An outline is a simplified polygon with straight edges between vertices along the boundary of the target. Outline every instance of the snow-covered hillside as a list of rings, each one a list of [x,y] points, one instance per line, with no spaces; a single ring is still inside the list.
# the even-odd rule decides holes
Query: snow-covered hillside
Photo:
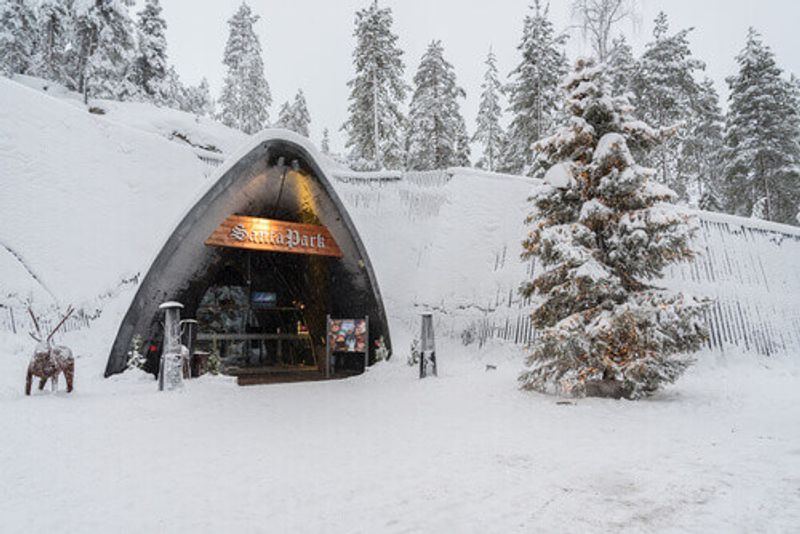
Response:
[[[105,111],[105,115],[90,114],[77,96],[33,78],[0,79],[0,153],[6,190],[0,199],[3,224],[0,230],[0,263],[5,269],[0,285],[2,304],[14,308],[0,312],[0,330],[11,330],[11,312],[25,333],[24,301],[31,298],[38,309],[73,303],[96,320],[84,319],[90,330],[92,373],[99,373],[119,322],[141,277],[178,220],[221,171],[218,160],[248,148],[247,136],[205,119],[140,103],[89,102]],[[374,175],[349,173],[328,162],[336,186],[368,248],[386,303],[396,348],[404,352],[421,310],[436,311],[437,331],[458,339],[466,330],[482,341],[491,336],[524,344],[533,334],[528,317],[529,304],[518,297],[517,288],[536,266],[519,261],[520,243],[526,232],[523,219],[530,207],[527,199],[537,182],[528,178],[460,169],[439,172]],[[702,230],[699,241],[704,256],[696,263],[672,268],[663,283],[716,299],[708,318],[713,334],[711,342],[718,349],[738,347],[762,353],[800,349],[800,313],[794,303],[800,291],[800,231],[790,227],[701,212]],[[215,147],[212,153],[197,146]]]
[[[95,103],[115,110],[103,115],[90,114],[73,99],[58,98],[0,77],[0,160],[2,164],[3,193],[0,200],[3,223],[0,231],[1,255],[9,256],[8,248],[19,254],[17,260],[36,273],[47,293],[62,304],[73,302],[80,304],[116,287],[122,279],[136,274],[152,255],[153,244],[162,241],[183,210],[186,202],[207,186],[208,165],[202,162],[188,145],[170,140],[163,134],[178,127],[177,114],[191,127],[194,118],[171,110],[165,113],[174,123],[161,132],[142,117],[163,111],[143,104]],[[30,292],[37,293],[41,286],[23,275],[4,281],[2,289],[6,300],[11,293],[24,300]],[[239,136],[231,132],[229,143]],[[135,127],[143,122],[148,128]],[[39,306],[51,303],[36,301]]]
[[[635,403],[594,399],[563,405],[546,396],[520,393],[515,386],[523,348],[493,338],[522,342],[530,332],[516,287],[534,266],[518,259],[532,179],[459,169],[438,173],[363,175],[332,169],[336,185],[367,247],[386,301],[397,357],[352,380],[240,388],[227,378],[206,377],[190,382],[181,394],[157,394],[152,377],[132,373],[101,379],[110,345],[140,278],[179,219],[223,168],[218,161],[253,141],[216,123],[142,104],[92,102],[106,114],[90,114],[77,97],[34,79],[0,79],[0,305],[0,499],[1,530],[108,532],[174,531],[411,532],[485,532],[589,531],[790,532],[800,521],[800,435],[795,424],[800,404],[798,352],[771,358],[760,356],[768,335],[789,337],[798,333],[795,301],[800,293],[800,231],[705,213],[701,240],[709,260],[673,270],[665,282],[719,298],[722,303],[711,317],[729,339],[724,360],[707,351],[682,380],[650,400]],[[29,299],[52,322],[58,305],[75,304],[85,312],[62,337],[77,353],[76,392],[22,396],[24,373],[32,346],[23,304]],[[441,378],[419,382],[403,360],[420,311],[436,312]],[[754,337],[742,305],[768,325]],[[472,328],[481,341],[463,347],[460,336]],[[736,336],[755,346],[749,355],[732,342]]]

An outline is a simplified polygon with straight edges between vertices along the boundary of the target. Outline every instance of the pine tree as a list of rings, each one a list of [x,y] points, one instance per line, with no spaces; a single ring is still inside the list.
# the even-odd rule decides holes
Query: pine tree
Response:
[[[182,88],[182,99],[177,108],[199,116],[214,117],[214,101],[211,96],[208,82],[205,76],[197,86],[186,86]]]
[[[414,170],[443,169],[452,166],[462,166],[469,163],[465,160],[466,131],[465,122],[460,112],[458,99],[466,96],[465,91],[457,85],[453,66],[444,59],[442,41],[435,40],[428,47],[422,59],[414,78],[415,87],[410,106],[408,135],[409,139],[409,150],[408,157],[409,167]]]
[[[299,89],[295,96],[294,101],[292,105],[294,122],[292,126],[292,130],[306,137],[309,137],[309,125],[311,121],[310,114],[308,110],[307,103],[302,89]]]
[[[617,96],[622,95],[630,91],[632,80],[634,76],[636,64],[631,47],[627,42],[623,34],[612,41],[611,48],[607,61],[607,69],[612,95]]]
[[[76,27],[78,47],[75,79],[77,80],[76,89],[83,94],[86,100],[89,96],[100,98],[110,98],[124,100],[138,92],[132,81],[135,39],[133,33],[133,23],[130,18],[129,7],[133,4],[133,0],[95,0],[75,4]]]
[[[166,22],[162,16],[162,10],[159,0],[146,0],[145,6],[138,14],[137,24],[138,38],[138,48],[135,63],[135,82],[144,97],[157,103],[164,103],[168,97],[168,89],[166,80],[168,68],[167,59]]]
[[[408,88],[403,79],[404,70],[403,55],[397,44],[398,37],[392,32],[393,19],[391,9],[379,7],[376,0],[368,7],[356,13],[354,36],[358,39],[353,55],[356,76],[347,83],[350,90],[348,111],[350,116],[343,126],[347,136],[346,145],[351,163],[355,167],[373,169],[402,167],[404,157],[402,127],[404,120],[400,107],[405,99]]]
[[[699,87],[694,77],[694,73],[705,68],[703,63],[693,58],[688,42],[688,35],[693,28],[684,29],[670,36],[667,16],[661,11],[655,20],[654,41],[648,44],[637,66],[632,88],[635,95],[634,104],[641,119],[657,127],[679,127],[693,116],[692,103],[698,99]],[[676,135],[649,153],[639,155],[643,163],[655,168],[657,179],[675,190],[683,201],[688,199],[689,178],[681,165],[681,155],[688,132],[687,128],[679,128]]]
[[[461,167],[471,167],[470,157],[471,153],[470,142],[470,137],[467,130],[466,123],[462,116],[459,114],[456,131],[456,148],[454,166]]]
[[[215,113],[215,101],[211,94],[208,80],[204,77],[203,77],[195,92],[195,106],[193,110],[196,114],[208,117],[213,117]]]
[[[518,47],[522,55],[522,60],[510,75],[512,79],[506,89],[509,102],[509,109],[513,117],[508,130],[508,142],[501,167],[505,172],[532,174],[533,170],[534,157],[530,147],[551,130],[559,105],[557,93],[558,86],[566,71],[566,63],[563,50],[566,40],[566,35],[556,35],[552,23],[548,18],[548,8],[542,9],[540,0],[535,0],[532,7],[533,12],[525,17],[522,41]]]
[[[632,109],[625,97],[612,97],[602,69],[595,66],[594,60],[579,60],[564,85],[570,116],[565,125],[535,146],[542,165],[548,166],[544,184],[533,196],[535,209],[528,220],[533,226],[524,245],[524,258],[535,257],[542,270],[521,289],[525,296],[537,295],[542,300],[531,316],[539,333],[520,378],[521,388],[577,396],[642,397],[677,379],[691,362],[685,354],[699,349],[706,336],[702,318],[703,302],[653,286],[667,265],[694,257],[691,243],[698,221],[671,204],[676,193],[653,180],[653,170],[637,165],[629,148],[629,142],[646,148],[661,140],[668,130],[651,128],[631,115]]]
[[[33,72],[39,77],[61,83],[70,88],[74,88],[74,81],[71,76],[69,68],[70,60],[68,51],[74,47],[74,20],[72,14],[72,2],[61,0],[43,0],[39,5],[37,16],[39,38],[33,60]]]
[[[292,105],[288,101],[283,103],[278,113],[278,117],[277,121],[274,126],[277,128],[281,128],[288,129],[292,121]]]
[[[186,96],[186,88],[183,84],[174,66],[168,66],[163,84],[165,92],[164,99],[164,103],[168,108],[183,110],[187,107]]]
[[[477,125],[472,141],[480,144],[482,151],[482,158],[476,163],[477,167],[493,171],[497,170],[499,163],[499,158],[504,148],[506,141],[506,137],[500,122],[502,114],[502,109],[500,100],[503,92],[502,86],[499,80],[495,54],[490,50],[486,62],[486,68],[477,118]]]
[[[800,79],[794,74],[790,75],[790,80],[793,90],[793,94],[797,116],[800,117]],[[797,211],[795,218],[795,223],[800,226],[800,202],[798,202]]]
[[[693,205],[697,205],[702,209],[717,211],[721,209],[721,184],[720,177],[722,165],[723,135],[723,118],[719,103],[719,98],[711,80],[707,78],[698,87],[698,91],[691,105],[691,114],[685,124],[686,135],[681,150],[681,167],[687,180],[688,197]]]
[[[35,13],[29,4],[27,0],[6,0],[0,4],[0,73],[10,76],[17,73],[24,74],[28,73],[32,66],[32,57],[37,45],[37,23]]]
[[[769,220],[790,224],[796,224],[795,216],[800,200],[800,119],[794,90],[789,82],[782,77],[782,71],[776,64],[771,49],[763,43],[759,34],[751,28],[744,48],[736,58],[740,71],[726,80],[730,88],[729,107],[725,128],[724,173],[727,208],[738,215],[748,216],[755,213],[758,202],[763,199],[763,217]]]
[[[288,129],[309,138],[309,125],[311,121],[304,94],[300,88],[295,96],[294,100],[291,104],[288,102],[284,103],[279,113],[279,118],[276,127]]]
[[[323,154],[330,155],[330,142],[329,131],[327,127],[323,129],[323,134],[320,147]]]
[[[244,1],[228,23],[230,31],[224,54],[223,63],[228,68],[219,102],[220,106],[220,120],[228,126],[239,129],[250,135],[266,127],[269,121],[268,108],[271,104],[271,96],[269,87],[265,77],[261,46],[253,27],[260,17],[252,13],[250,8]]]
[[[302,89],[299,89],[295,97],[294,108],[298,123],[298,133],[306,137],[310,137],[309,126],[311,122],[310,114],[308,109],[306,100]]]

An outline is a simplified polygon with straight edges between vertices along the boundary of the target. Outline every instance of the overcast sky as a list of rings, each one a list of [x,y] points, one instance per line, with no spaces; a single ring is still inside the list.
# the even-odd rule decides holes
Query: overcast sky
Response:
[[[333,150],[342,150],[344,138],[339,130],[347,115],[347,82],[353,75],[351,56],[355,41],[352,35],[355,11],[367,5],[370,0],[249,0],[249,5],[262,19],[255,25],[263,48],[266,74],[273,96],[270,118],[274,120],[281,104],[292,97],[298,88],[304,88],[312,118],[311,137],[318,144],[323,127],[330,128]],[[469,129],[473,130],[486,54],[491,44],[497,56],[501,75],[506,76],[518,62],[517,46],[520,40],[523,18],[531,1],[525,0],[380,0],[381,4],[392,8],[401,48],[405,51],[406,78],[409,83],[428,43],[434,39],[442,39],[447,59],[454,65],[460,85],[468,92],[462,107]],[[692,26],[691,43],[695,56],[707,63],[707,75],[714,80],[723,98],[728,98],[724,78],[736,71],[735,56],[743,46],[747,28],[750,24],[760,31],[777,56],[778,63],[785,71],[800,74],[800,1],[787,0],[639,0],[639,24],[624,23],[618,29],[626,34],[638,55],[652,35],[652,21],[659,10],[666,11],[673,31]],[[211,2],[192,0],[161,0],[168,26],[168,53],[183,80],[194,85],[204,76],[208,78],[215,96],[219,93],[224,73],[221,61],[228,31],[227,22],[242,0],[215,0]],[[589,51],[570,17],[570,0],[551,0],[550,5],[551,18],[557,28],[571,35],[567,51],[571,58]],[[144,4],[138,0],[136,11]]]

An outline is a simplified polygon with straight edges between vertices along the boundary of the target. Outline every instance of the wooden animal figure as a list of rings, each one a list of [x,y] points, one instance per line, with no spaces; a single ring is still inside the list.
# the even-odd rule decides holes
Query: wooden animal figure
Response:
[[[51,342],[53,335],[64,323],[74,310],[69,306],[67,312],[58,324],[47,336],[43,337],[37,320],[30,307],[28,310],[36,330],[36,335],[30,333],[31,337],[38,341],[27,370],[25,394],[30,396],[33,377],[39,377],[39,389],[42,390],[48,379],[52,381],[51,386],[53,392],[57,391],[59,374],[63,373],[67,383],[67,393],[72,392],[74,375],[74,358],[71,350],[65,346],[53,346]]]

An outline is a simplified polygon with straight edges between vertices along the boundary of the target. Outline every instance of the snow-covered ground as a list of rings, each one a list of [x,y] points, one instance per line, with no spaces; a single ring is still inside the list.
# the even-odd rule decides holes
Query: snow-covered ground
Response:
[[[162,532],[605,532],[609,531],[792,532],[800,522],[800,355],[792,353],[763,358],[751,353],[705,353],[683,379],[654,398],[638,402],[591,399],[563,405],[554,398],[521,392],[515,387],[523,350],[510,344],[461,345],[457,340],[466,324],[491,314],[526,314],[515,290],[530,266],[517,260],[531,180],[459,169],[440,184],[436,176],[409,176],[397,183],[336,182],[371,256],[387,304],[396,356],[362,376],[343,381],[240,388],[228,379],[209,377],[189,382],[181,393],[157,394],[152,378],[129,373],[106,380],[101,377],[111,342],[135,290],[135,275],[142,274],[181,215],[212,182],[214,169],[199,157],[225,157],[247,140],[242,134],[183,113],[140,104],[97,102],[106,114],[90,114],[75,96],[31,78],[0,81],[0,304],[17,308],[18,334],[10,333],[3,308],[0,314],[0,531]],[[76,392],[23,396],[24,374],[33,344],[26,333],[23,303],[27,299],[52,319],[54,305],[74,304],[98,315],[87,327],[57,336],[77,353]],[[727,259],[730,271],[713,286],[732,294],[744,287],[778,303],[775,315],[788,315],[786,303],[797,299],[796,240],[742,231],[730,247],[748,247],[748,257]],[[441,377],[420,381],[403,360],[420,310],[436,311]],[[748,268],[752,255],[765,262],[758,270]],[[709,286],[707,278],[696,276],[696,287]]]
[[[519,392],[514,385],[520,356],[505,346],[491,346],[482,351],[448,344],[440,348],[441,377],[420,381],[400,359],[375,366],[366,376],[342,381],[239,388],[227,379],[205,378],[189,383],[183,392],[157,394],[153,379],[128,375],[106,381],[80,374],[76,392],[21,397],[22,375],[15,390],[3,389],[0,398],[0,512],[3,532],[476,532],[795,532],[800,522],[800,370],[795,359],[705,358],[677,384],[652,399],[636,402],[590,399],[560,406],[553,397]],[[485,371],[487,363],[496,364],[497,371]]]

